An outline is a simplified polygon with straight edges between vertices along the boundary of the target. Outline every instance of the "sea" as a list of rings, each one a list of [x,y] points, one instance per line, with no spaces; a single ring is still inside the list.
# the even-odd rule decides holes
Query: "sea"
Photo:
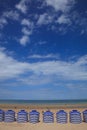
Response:
[[[87,104],[87,99],[82,100],[84,99],[79,100],[75,99],[76,100],[9,100],[11,99],[7,100],[0,99],[0,104],[22,104],[20,105],[28,104],[29,105],[30,104],[35,105],[39,104],[37,105],[41,104],[39,105],[44,104],[46,104],[53,105],[51,104],[58,105],[56,104],[60,105],[73,104]]]

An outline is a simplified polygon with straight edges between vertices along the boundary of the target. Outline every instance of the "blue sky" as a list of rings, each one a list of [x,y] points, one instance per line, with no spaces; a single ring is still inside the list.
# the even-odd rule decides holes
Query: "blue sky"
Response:
[[[48,99],[87,99],[87,0],[42,0],[0,0],[0,99],[41,99],[39,100]]]

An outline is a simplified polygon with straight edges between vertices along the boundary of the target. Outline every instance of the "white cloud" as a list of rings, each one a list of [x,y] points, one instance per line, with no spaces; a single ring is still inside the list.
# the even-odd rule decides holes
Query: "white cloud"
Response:
[[[34,86],[39,85],[46,84],[51,82],[52,80],[50,76],[46,76],[45,74],[45,76],[37,75],[34,75],[30,76],[26,78],[26,77],[18,79],[19,82],[22,82],[22,84],[25,83],[23,84],[32,85],[36,85]]]
[[[0,80],[10,79],[13,78],[17,78],[18,81],[23,80],[24,83],[25,81],[25,85],[28,81],[28,79],[30,80],[33,85],[34,79],[36,83],[37,79],[42,80],[45,82],[44,78],[45,80],[47,77],[46,83],[49,82],[61,80],[65,81],[70,80],[80,80],[86,81],[87,79],[87,55],[84,56],[78,59],[74,62],[68,62],[59,60],[55,61],[47,61],[31,63],[26,62],[22,62],[18,61],[10,56],[8,56],[5,50],[2,49],[4,48],[0,48]],[[22,74],[25,75],[27,74],[27,76],[21,77]],[[46,56],[49,57],[49,56],[50,55]],[[44,83],[42,81],[40,82]]]
[[[46,13],[42,14],[39,16],[38,22],[37,20],[37,25],[47,24],[52,22],[53,19],[52,16],[50,16]]]
[[[57,20],[57,23],[62,24],[71,24],[71,21],[69,17],[64,15],[65,14],[61,15]]]
[[[28,64],[26,63],[22,63],[17,61],[11,57],[6,54],[3,49],[4,48],[0,48],[0,80],[3,80],[16,77],[21,74],[25,72]]]
[[[57,55],[52,54],[44,55],[39,55],[35,54],[37,55],[32,55],[27,58],[32,59],[50,59],[48,58],[55,59],[59,59],[59,56]]]
[[[84,57],[80,57],[76,63],[76,65],[83,66],[85,65],[86,67],[87,63],[87,55],[82,56]]]
[[[76,0],[45,0],[48,6],[52,6],[56,11],[60,11],[65,12],[69,11],[73,5],[75,1]]]
[[[15,7],[23,13],[25,14],[27,12],[28,8],[27,3],[30,1],[28,0],[21,0]]]
[[[16,11],[10,10],[12,11],[7,11],[3,13],[3,17],[8,18],[12,20],[19,20],[19,13]]]
[[[22,30],[23,35],[21,39],[19,40],[21,45],[25,45],[30,41],[29,37],[33,32],[33,30],[34,26],[32,21],[31,23],[28,19],[24,19],[21,21],[21,25],[23,25]]]
[[[46,14],[42,14],[44,15],[40,15],[39,20],[38,18],[37,24],[39,24],[40,25],[45,23],[45,20]]]
[[[34,26],[32,21],[31,23],[28,19],[24,19],[21,21],[21,25],[23,25],[22,32],[27,35],[31,35],[33,31]]]
[[[28,19],[23,19],[21,23],[21,24],[26,26],[30,28],[33,28],[33,22],[32,22]]]
[[[20,20],[20,18],[19,20],[20,16],[19,12],[15,9],[9,9],[9,11],[7,10],[3,11],[0,19],[0,27],[2,28],[7,24],[9,24],[8,19],[11,21],[11,20],[15,21],[16,19],[16,21]]]
[[[31,35],[32,33],[32,31],[25,27],[23,28],[22,29],[22,33],[26,35]]]
[[[79,59],[78,58],[77,62],[74,63],[70,62],[58,61],[54,61],[40,62],[32,64],[32,66],[31,70],[33,70],[33,72],[37,74],[41,74],[42,73],[44,75],[51,75],[49,76],[53,75],[58,78],[60,79],[63,78],[61,79],[72,80],[86,80],[87,78],[87,69],[85,63],[86,65],[87,61],[85,57],[85,56],[81,58],[85,60],[81,60]],[[80,65],[79,60],[82,62]]]
[[[75,4],[75,0],[53,0],[55,1],[51,0],[45,0],[45,6],[50,6],[54,8],[54,11],[58,12],[56,13],[61,12],[61,16],[57,16],[55,12],[50,13],[50,19],[51,20],[47,19],[46,14],[45,12],[45,15],[41,15],[39,18],[37,23],[39,24],[39,25],[52,23],[52,26],[49,27],[50,29],[55,31],[60,32],[64,34],[70,29],[72,29],[67,27],[70,25],[72,25],[72,19],[70,13],[71,9],[73,8]],[[57,28],[57,23],[60,24],[61,24],[60,28],[59,25]],[[69,25],[67,26],[63,26],[64,24]],[[56,19],[57,17],[57,21]],[[54,22],[54,26],[53,24]]]
[[[3,28],[6,24],[7,26],[7,20],[3,17],[1,17],[0,20],[0,28]]]
[[[87,34],[87,16],[86,18],[87,15],[85,11],[81,12],[81,14],[78,10],[74,10],[70,12],[67,14],[63,14],[69,19],[70,19],[71,24],[70,28],[67,28],[70,29],[72,31],[78,30],[78,31],[80,35]],[[73,23],[73,24],[72,25],[72,23]],[[68,31],[69,30],[67,30],[67,31]]]
[[[0,52],[4,51],[6,48],[4,47],[0,47]]]
[[[54,11],[60,12],[60,11],[62,12],[61,16],[58,16],[57,13],[53,12],[47,13],[49,12],[42,13],[44,14],[39,15],[39,17],[37,21],[37,25],[41,26],[44,25],[50,25],[49,28],[46,29],[50,29],[58,31],[62,33],[63,31],[63,34],[66,33],[69,28],[66,26],[67,27],[62,26],[65,24],[68,25],[68,26],[72,24],[71,16],[70,13],[69,15],[70,11],[74,5],[75,4],[75,0],[53,0],[55,1],[51,0],[45,0],[45,6],[47,6],[47,5],[52,7],[56,10]],[[61,27],[58,26],[57,28],[57,23],[62,25],[61,26]],[[56,19],[57,17],[57,21]]]
[[[25,46],[29,41],[29,39],[30,41],[29,36],[25,35],[23,35],[19,41],[21,45]]]

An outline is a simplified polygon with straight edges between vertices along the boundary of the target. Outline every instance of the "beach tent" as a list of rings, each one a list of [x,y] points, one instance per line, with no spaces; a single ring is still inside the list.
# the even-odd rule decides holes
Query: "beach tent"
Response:
[[[4,111],[0,109],[0,121],[1,123],[4,119]]]
[[[17,122],[20,123],[28,122],[28,113],[24,110],[20,110],[17,114]]]
[[[9,110],[5,112],[4,117],[4,122],[14,122],[15,120],[15,112],[13,110]]]
[[[52,112],[48,110],[49,111],[44,112],[43,115],[43,122],[46,123],[53,123],[54,121],[54,117]]]
[[[80,112],[76,110],[73,110],[69,113],[70,117],[70,121],[71,123],[78,124],[82,122],[81,113]]]
[[[83,118],[84,122],[86,122],[87,124],[87,110],[86,110],[84,111],[83,112]]]
[[[39,117],[40,113],[37,111],[35,110],[31,110],[33,111],[29,112],[29,122],[32,123],[38,123],[39,121]]]
[[[61,110],[57,112],[56,115],[56,119],[57,123],[63,123],[61,124],[67,123],[67,113],[63,110]]]

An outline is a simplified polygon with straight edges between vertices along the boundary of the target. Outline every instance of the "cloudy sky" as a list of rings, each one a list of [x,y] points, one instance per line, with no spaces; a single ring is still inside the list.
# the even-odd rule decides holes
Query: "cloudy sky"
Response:
[[[0,99],[87,99],[87,0],[0,0]]]

